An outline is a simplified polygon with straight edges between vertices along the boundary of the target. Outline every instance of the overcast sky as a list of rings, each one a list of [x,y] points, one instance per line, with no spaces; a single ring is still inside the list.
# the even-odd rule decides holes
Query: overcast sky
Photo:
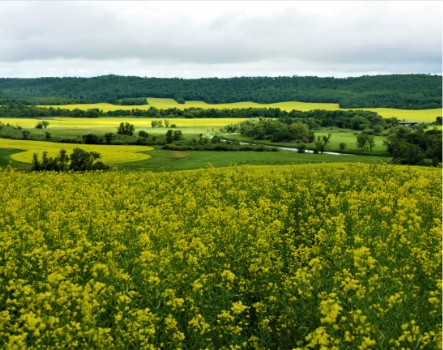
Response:
[[[110,74],[156,77],[180,77],[187,78],[249,76],[309,75],[338,77],[398,73],[442,73],[442,1],[352,2],[348,1],[308,2],[121,2],[34,2],[0,2],[0,77],[82,76],[86,77]]]

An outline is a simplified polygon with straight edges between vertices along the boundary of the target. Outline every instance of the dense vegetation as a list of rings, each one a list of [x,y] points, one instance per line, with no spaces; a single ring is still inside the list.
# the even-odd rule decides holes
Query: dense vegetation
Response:
[[[124,105],[144,105],[148,104],[147,99],[145,98],[123,98],[117,102],[117,104]]]
[[[56,157],[50,157],[45,150],[42,155],[42,160],[40,160],[37,153],[34,153],[32,162],[33,166],[31,170],[36,171],[58,171],[57,172],[70,170],[73,171],[81,171],[102,170],[110,168],[99,160],[101,157],[100,153],[93,151],[89,152],[83,149],[75,148],[70,156],[65,149],[61,149]]]
[[[312,142],[314,136],[312,131],[324,127],[331,127],[333,126],[345,129],[361,130],[367,133],[374,133],[379,135],[382,131],[398,124],[397,118],[383,118],[375,112],[367,111],[338,111],[316,110],[306,112],[294,111],[288,112],[280,111],[278,119],[274,120],[267,118],[254,118],[235,124],[230,124],[220,129],[225,132],[236,132],[256,140],[269,140],[275,142],[281,142],[297,140],[308,142]]]
[[[241,123],[240,132],[241,134],[256,140],[268,140],[274,142],[285,142],[297,140],[307,143],[311,143],[314,139],[314,132],[310,130],[308,125],[299,122],[289,124],[281,122],[277,120],[263,120],[256,122],[251,119]]]
[[[306,121],[306,123],[316,122],[310,128],[336,126],[342,128],[350,128],[358,130],[377,125],[397,125],[397,118],[383,118],[378,113],[370,111],[353,110],[349,111],[337,110],[333,111],[325,110],[315,110],[304,112],[295,110],[287,111],[276,108],[250,108],[228,109],[213,109],[191,108],[181,110],[176,108],[162,109],[151,107],[147,110],[134,109],[130,110],[120,110],[104,112],[98,109],[90,109],[86,111],[78,109],[71,110],[58,108],[43,108],[18,104],[0,106],[0,117],[27,118],[47,118],[60,117],[89,118],[126,116],[152,118],[186,118],[190,119],[195,118],[255,118],[259,117],[268,118],[279,118],[280,121],[288,123],[296,119]],[[158,123],[164,124],[160,120]]]
[[[148,78],[110,75],[91,78],[34,78],[30,79],[6,78],[0,79],[0,103],[4,104],[12,100],[19,100],[34,104],[98,103],[96,102],[122,103],[128,98],[139,98],[137,104],[147,97],[173,98],[181,104],[186,100],[202,100],[208,103],[224,103],[246,101],[252,101],[260,103],[269,103],[286,101],[323,102],[337,103],[344,108],[371,107],[385,107],[411,109],[442,108],[442,77],[437,75],[410,74],[408,75],[387,75],[341,78],[297,77],[253,77],[188,79],[170,78]]]
[[[425,158],[431,158],[434,166],[442,162],[442,130],[428,130],[426,131],[421,128],[412,129],[403,127],[398,127],[396,128],[392,128],[385,142],[388,151],[393,157],[393,162],[404,164],[422,164]]]
[[[169,173],[140,172],[131,174],[118,172],[64,173],[22,173],[9,169],[0,171],[0,346],[5,349],[390,349],[440,349],[442,340],[441,170],[382,165],[343,164],[322,166],[238,167]]]
[[[273,147],[268,147],[263,145],[241,144],[236,141],[224,140],[217,136],[205,137],[201,134],[199,139],[192,138],[186,140],[182,140],[181,131],[177,130],[177,131],[168,130],[166,134],[166,144],[161,148],[165,150],[188,151],[237,151],[276,152],[280,149]]]

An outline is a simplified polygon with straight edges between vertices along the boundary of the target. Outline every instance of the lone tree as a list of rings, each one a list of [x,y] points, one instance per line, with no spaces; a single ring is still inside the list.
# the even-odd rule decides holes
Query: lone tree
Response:
[[[163,121],[161,120],[157,120],[159,121],[152,121],[151,124],[152,128],[156,128],[156,127],[160,128],[163,127]]]
[[[104,137],[105,139],[106,144],[109,144],[107,145],[111,144],[112,140],[114,136],[114,134],[112,133],[105,133]]]
[[[31,132],[28,130],[22,130],[23,139],[26,140],[28,139]]]
[[[363,150],[367,148],[368,138],[369,135],[361,133],[358,136],[357,134],[356,143],[357,147]]]
[[[42,122],[38,122],[36,126],[34,127],[39,129],[46,128],[49,126],[49,122],[47,121],[40,121]]]
[[[168,143],[168,144],[173,142],[173,130],[168,130],[165,135],[166,137],[166,143]]]
[[[127,135],[132,136],[134,133],[135,129],[134,125],[127,122],[125,123],[122,122],[118,128],[117,129],[117,134]]]
[[[139,135],[139,137],[148,138],[149,134],[145,131],[144,130],[140,130],[138,133]]]
[[[370,151],[372,152],[374,145],[375,147],[375,143],[374,136],[372,135],[367,135],[367,140],[368,146]]]
[[[315,146],[314,153],[323,153],[326,147],[326,145],[324,141],[322,140],[321,136],[318,136],[316,141],[315,142]]]
[[[100,142],[100,141],[97,135],[93,134],[82,135],[83,142],[86,144],[99,144]]]
[[[182,131],[180,130],[175,130],[173,133],[173,139],[174,141],[178,141],[182,139]]]
[[[326,149],[327,145],[330,141],[331,135],[331,133],[329,133],[328,136],[324,136],[323,134],[322,139],[324,143],[324,149]]]
[[[102,158],[100,154],[96,152],[88,152],[84,150],[79,148],[75,148],[70,156],[71,163],[69,167],[70,170],[79,171],[94,170],[94,163],[97,159]]]

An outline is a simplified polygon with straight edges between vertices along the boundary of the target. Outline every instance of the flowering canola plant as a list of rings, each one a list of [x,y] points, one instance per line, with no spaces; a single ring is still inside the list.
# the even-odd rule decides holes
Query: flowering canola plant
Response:
[[[323,164],[319,165],[272,167],[236,167],[167,173],[121,173],[117,171],[84,173],[21,173],[9,168],[0,170],[0,347],[10,349],[94,348],[99,349],[441,349],[442,284],[441,273],[441,170],[411,168],[381,164]]]
[[[149,159],[150,155],[142,152],[152,151],[155,148],[148,146],[118,145],[110,145],[70,144],[40,141],[26,140],[20,140],[0,139],[0,148],[9,149],[21,149],[25,151],[16,153],[11,156],[12,159],[24,163],[32,163],[33,154],[37,153],[41,159],[43,152],[47,152],[49,157],[54,157],[58,155],[61,149],[67,150],[69,155],[77,147],[89,152],[98,152],[101,156],[101,160],[105,163],[116,164],[121,163],[134,162]]]

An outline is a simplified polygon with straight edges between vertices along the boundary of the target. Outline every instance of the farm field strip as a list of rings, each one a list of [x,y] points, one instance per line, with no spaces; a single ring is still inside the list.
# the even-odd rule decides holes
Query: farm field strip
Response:
[[[48,119],[50,122],[49,129],[58,128],[114,128],[116,130],[121,122],[129,122],[139,129],[151,129],[151,122],[160,119],[152,118],[140,118],[118,117],[84,118],[65,118],[60,118]],[[169,119],[172,124],[176,124],[176,128],[181,128],[185,127],[189,128],[194,127],[221,127],[233,123],[238,123],[247,119],[248,118],[197,118],[193,119],[179,118]],[[29,128],[34,128],[38,121],[37,119],[27,118],[1,118],[0,121],[4,124],[8,123],[13,126],[20,125],[18,126]]]
[[[339,144],[343,142],[346,143],[347,147],[352,149],[356,143],[356,136],[354,133],[346,132],[336,132],[332,131],[331,134],[331,138],[328,147],[334,149],[339,149]],[[384,136],[374,136],[375,143],[374,150],[386,150],[386,146],[382,143],[387,138]],[[326,131],[315,132],[315,136],[326,136],[330,133]]]
[[[260,104],[252,102],[245,102],[218,104],[208,104],[202,101],[188,101],[184,104],[178,104],[174,99],[147,98],[150,104],[138,106],[127,106],[113,105],[108,103],[86,104],[78,104],[53,106],[72,110],[76,108],[84,110],[92,108],[97,108],[106,112],[120,109],[125,110],[139,109],[144,110],[148,109],[152,106],[161,109],[175,108],[182,109],[194,107],[207,109],[211,108],[220,109],[243,108],[279,108],[288,111],[293,110],[308,111],[316,109],[337,110],[364,110],[373,111],[385,118],[395,117],[401,120],[423,122],[433,122],[437,116],[442,116],[442,109],[408,110],[389,108],[363,108],[341,109],[338,104],[330,103],[309,103],[292,101],[268,104]]]
[[[145,152],[153,150],[153,148],[148,146],[136,146],[114,145],[94,145],[80,144],[58,143],[40,141],[1,139],[0,137],[0,149],[21,149],[25,151],[11,155],[11,159],[24,163],[32,163],[32,159],[33,153],[37,153],[41,159],[42,152],[47,151],[49,156],[55,156],[59,153],[60,149],[66,149],[69,155],[74,148],[81,148],[89,152],[92,151],[100,153],[102,158],[100,159],[106,164],[113,164],[133,162],[149,159],[150,155],[141,152]]]

